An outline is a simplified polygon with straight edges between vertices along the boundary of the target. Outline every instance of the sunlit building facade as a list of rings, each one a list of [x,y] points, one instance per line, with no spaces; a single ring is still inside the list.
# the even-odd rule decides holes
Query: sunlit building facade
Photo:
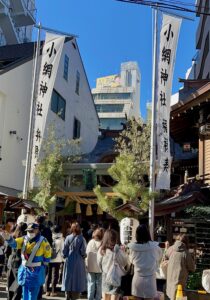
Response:
[[[126,62],[121,64],[121,69],[120,74],[103,77],[97,79],[96,88],[92,89],[92,93],[98,114],[100,122],[100,128],[102,129],[119,130],[123,128],[123,124],[125,123],[127,119],[133,116],[137,119],[140,115],[140,80],[141,80],[139,68],[137,62]]]

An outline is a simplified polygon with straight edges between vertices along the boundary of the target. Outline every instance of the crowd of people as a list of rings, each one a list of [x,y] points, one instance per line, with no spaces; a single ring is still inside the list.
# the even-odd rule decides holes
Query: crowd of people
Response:
[[[146,225],[139,225],[136,230],[136,241],[125,245],[120,244],[119,228],[110,225],[105,228],[100,225],[93,225],[84,233],[78,222],[72,222],[63,233],[61,226],[46,222],[45,216],[39,216],[31,223],[7,224],[7,229],[1,229],[0,236],[0,275],[1,277],[6,260],[8,292],[8,300],[34,300],[41,299],[44,292],[48,296],[56,297],[58,283],[62,284],[60,289],[65,292],[66,300],[75,300],[80,298],[81,293],[86,292],[88,300],[117,300],[124,295],[132,295],[138,299],[153,300],[157,298],[157,280],[156,275],[160,264],[163,259],[168,261],[166,284],[166,293],[170,300],[174,300],[178,284],[182,284],[184,289],[189,271],[194,271],[195,266],[192,256],[188,250],[188,241],[185,234],[181,234],[172,246],[166,248],[164,254],[158,243],[152,240]]]

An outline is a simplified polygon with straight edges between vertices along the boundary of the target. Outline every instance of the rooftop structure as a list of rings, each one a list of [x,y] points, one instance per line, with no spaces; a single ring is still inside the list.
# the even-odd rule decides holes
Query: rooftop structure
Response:
[[[140,74],[137,62],[126,62],[121,64],[121,70],[120,74],[103,77],[97,79],[96,88],[92,89],[92,93],[98,114],[100,122],[100,128],[102,129],[119,130],[123,128],[123,123],[126,123],[127,119],[133,116],[137,118],[140,116]]]
[[[22,43],[31,41],[32,33],[32,27],[35,23],[35,15],[36,13],[35,0],[0,0],[0,46],[5,45]]]
[[[209,45],[210,41],[209,42],[210,36],[209,38],[210,32],[210,16],[208,15],[210,6],[210,0],[197,0],[196,6],[197,8],[197,16],[200,17],[199,23],[196,34],[196,47],[197,51],[193,59],[192,60],[192,67],[190,72],[188,72],[188,77],[186,78],[193,79],[209,79],[210,77],[210,49]]]

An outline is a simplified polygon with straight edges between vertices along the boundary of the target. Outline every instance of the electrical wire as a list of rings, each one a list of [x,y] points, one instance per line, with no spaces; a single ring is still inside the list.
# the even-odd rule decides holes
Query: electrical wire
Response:
[[[209,13],[205,12],[201,12],[200,9],[204,8],[206,10],[207,7],[197,6],[193,5],[195,4],[186,3],[179,1],[172,1],[168,0],[162,1],[161,0],[157,2],[152,1],[136,0],[115,0],[117,1],[130,3],[135,4],[147,5],[153,7],[163,7],[165,8],[179,10],[192,13],[197,13],[197,11],[196,9],[200,8],[198,13],[201,14],[206,15],[210,15]],[[185,7],[186,5],[189,6],[191,6],[195,9],[190,9]],[[175,4],[183,5],[181,6],[179,6]]]
[[[210,16],[210,13],[206,12],[207,8],[209,12],[209,8],[206,6],[202,7],[204,6],[195,5],[190,3],[185,3],[181,1],[173,0],[162,0],[158,1],[138,0],[116,0],[116,1],[134,4],[138,4],[155,8],[162,8],[171,10],[175,10],[184,12],[196,14]],[[206,11],[201,11],[201,9],[203,9]],[[188,6],[189,8],[185,7]],[[199,7],[199,11],[198,9]]]
[[[187,3],[182,1],[176,0],[161,0],[159,1],[171,4],[175,4],[185,6],[190,6],[194,8],[197,7],[205,8],[204,7],[197,5],[196,5],[193,3]],[[132,2],[138,4],[140,4],[137,2],[141,2],[139,3],[143,2],[143,0],[139,1],[141,0],[125,0],[122,2]],[[154,4],[154,1],[150,1],[153,2]]]

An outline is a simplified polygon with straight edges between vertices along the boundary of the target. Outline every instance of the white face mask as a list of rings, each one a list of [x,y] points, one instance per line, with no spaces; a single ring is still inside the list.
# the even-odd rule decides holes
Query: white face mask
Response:
[[[27,232],[27,235],[29,239],[32,239],[37,235],[33,232]]]

